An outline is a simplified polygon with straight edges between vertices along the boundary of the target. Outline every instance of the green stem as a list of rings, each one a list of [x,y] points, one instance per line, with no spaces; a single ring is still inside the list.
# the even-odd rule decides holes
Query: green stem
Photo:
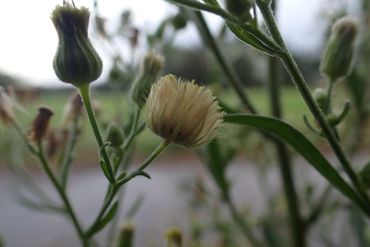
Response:
[[[209,28],[202,14],[198,11],[194,11],[197,26],[202,38],[203,38],[204,43],[208,45],[209,49],[213,52],[217,61],[231,84],[243,105],[252,113],[256,115],[257,111],[249,99],[246,94],[243,93],[244,91],[242,84],[239,78],[231,67],[222,53],[216,41],[211,33]]]
[[[347,158],[338,142],[335,134],[326,119],[323,113],[315,102],[299,69],[292,56],[286,46],[281,36],[271,9],[269,5],[264,0],[257,0],[257,3],[264,18],[267,26],[273,39],[286,51],[280,54],[279,56],[282,62],[302,96],[311,112],[319,124],[328,141],[345,171],[356,189],[368,206],[370,206],[370,201],[365,191],[361,187],[360,183],[356,174],[352,168],[350,162]]]
[[[148,158],[144,161],[140,167],[122,180],[117,184],[111,185],[110,189],[109,189],[103,205],[98,215],[95,220],[91,226],[87,231],[86,235],[89,237],[93,236],[92,235],[91,231],[95,228],[96,225],[100,222],[106,211],[109,207],[114,199],[117,192],[120,187],[121,186],[129,181],[135,177],[139,175],[142,175],[143,170],[156,158],[159,156],[162,151],[166,148],[169,143],[165,141],[158,146]]]
[[[85,247],[89,246],[88,240],[85,237],[84,231],[83,231],[81,226],[76,216],[67,196],[64,190],[60,184],[50,168],[43,152],[42,146],[40,143],[39,146],[38,157],[48,177],[57,191],[63,202],[65,206],[66,210],[77,232],[83,247]]]
[[[104,161],[108,168],[108,175],[110,176],[111,180],[111,181],[115,181],[114,173],[112,168],[111,163],[104,144],[98,125],[96,120],[94,111],[92,107],[90,96],[90,91],[89,84],[84,84],[78,88],[84,104],[90,123],[96,139],[99,149],[99,153]]]
[[[115,163],[113,168],[114,172],[115,176],[123,159],[125,154],[127,151],[133,140],[140,132],[138,134],[138,121],[140,116],[141,110],[139,107],[135,107],[134,113],[133,116],[133,122],[128,135],[124,142],[122,146],[121,154],[119,158],[116,163]]]
[[[71,164],[74,156],[74,151],[77,141],[78,137],[77,139],[78,134],[77,131],[78,125],[78,121],[79,117],[75,116],[72,124],[71,131],[69,136],[67,145],[60,168],[60,181],[62,188],[66,188],[69,170]]]
[[[327,114],[331,113],[332,109],[331,110],[332,96],[333,90],[335,82],[331,78],[328,83],[328,86],[326,99],[324,113]]]
[[[302,247],[306,246],[305,235],[305,229],[303,220],[301,216],[300,210],[299,200],[295,189],[292,168],[291,160],[287,149],[285,144],[281,141],[276,139],[273,139],[276,148],[282,180],[283,186],[288,207],[288,213],[290,218],[291,236],[293,239],[294,246],[298,247]],[[269,57],[269,82],[270,100],[271,98],[270,104],[272,115],[278,118],[282,118],[281,105],[281,100],[280,96],[281,92],[279,82],[278,61],[274,57]]]
[[[165,139],[152,153],[140,166],[139,168],[126,177],[120,181],[119,181],[118,185],[120,186],[126,183],[135,177],[141,175],[144,170],[153,160],[159,156],[162,152],[169,144]]]

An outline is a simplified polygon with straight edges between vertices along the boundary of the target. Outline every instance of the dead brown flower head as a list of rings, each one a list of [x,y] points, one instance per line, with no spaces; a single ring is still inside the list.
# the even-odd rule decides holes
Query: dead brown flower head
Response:
[[[53,114],[53,111],[46,107],[40,107],[39,110],[38,114],[34,120],[30,131],[30,139],[35,142],[40,144],[42,140],[47,132],[48,127],[50,119]]]

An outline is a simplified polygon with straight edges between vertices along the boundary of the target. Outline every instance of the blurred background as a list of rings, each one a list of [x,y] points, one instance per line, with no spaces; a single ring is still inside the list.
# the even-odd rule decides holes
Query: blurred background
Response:
[[[134,105],[127,96],[144,55],[153,48],[166,58],[162,75],[170,73],[185,79],[195,79],[198,83],[208,85],[222,101],[237,109],[240,105],[213,55],[204,43],[192,20],[188,20],[184,10],[161,0],[101,0],[97,1],[75,0],[76,6],[87,6],[91,11],[89,36],[104,62],[103,74],[93,85],[93,95],[99,121],[103,130],[113,120],[119,123],[126,121]],[[49,17],[56,4],[62,4],[61,0],[44,1],[40,0],[26,1],[25,0],[0,1],[0,84],[15,96],[19,104],[17,118],[24,129],[28,129],[40,105],[44,105],[53,109],[55,113],[50,128],[57,130],[63,128],[63,114],[66,105],[74,90],[72,86],[59,81],[54,73],[52,64],[59,38]],[[190,202],[198,191],[198,182],[204,178],[208,187],[212,186],[196,152],[172,145],[167,153],[155,164],[158,168],[152,170],[155,182],[134,182],[127,195],[128,201],[137,199],[136,194],[146,198],[136,218],[139,233],[148,237],[137,240],[138,246],[163,246],[158,238],[171,225],[184,226],[189,224],[186,219],[193,216],[189,209]],[[63,219],[42,214],[35,214],[17,203],[14,196],[21,187],[13,175],[14,166],[26,167],[39,179],[42,185],[49,186],[35,162],[26,155],[25,148],[9,127],[0,125],[0,232],[8,246],[73,246],[76,242],[74,234]],[[339,16],[348,15],[362,23],[369,10],[361,0],[278,0],[276,14],[281,32],[311,88],[324,85],[324,79],[319,70],[320,59],[328,37],[331,25]],[[219,17],[203,13],[223,52],[241,80],[252,101],[261,113],[269,113],[268,94],[265,88],[267,81],[267,60],[265,55],[241,43],[228,29]],[[95,213],[102,198],[97,197],[89,190],[93,185],[97,194],[103,193],[104,181],[96,164],[97,156],[95,140],[86,120],[81,129],[81,137],[77,146],[76,159],[73,166],[72,199],[76,199],[77,210],[86,218]],[[235,179],[235,194],[243,191],[247,200],[252,201],[252,212],[263,212],[264,201],[258,197],[262,190],[256,178],[260,172],[252,164],[273,162],[272,155],[268,154],[269,146],[262,141],[259,135],[248,130],[240,147],[234,166],[229,175]],[[287,74],[283,73],[282,101],[285,119],[321,145],[323,141],[310,133],[301,119],[304,114],[309,115],[307,108],[293,86]],[[133,163],[137,163],[148,155],[159,142],[159,138],[146,129],[137,142]],[[338,86],[335,101],[342,105],[351,96],[344,83]],[[368,136],[364,135],[360,154],[355,157],[361,161],[367,152]],[[271,186],[279,180],[276,169],[272,168],[268,179]],[[339,235],[343,228],[333,229],[334,244],[340,242]],[[369,27],[365,25],[361,30],[365,30],[358,43],[367,39]],[[226,129],[228,135],[240,135],[239,130]],[[308,178],[319,184],[323,182],[314,174]],[[319,229],[312,241],[314,247],[320,237]],[[348,146],[358,139],[351,135]],[[36,221],[38,229],[29,230]],[[16,216],[27,223],[17,223]],[[250,189],[244,192],[246,180]],[[167,201],[166,208],[159,200]],[[239,199],[240,206],[246,200]],[[352,132],[346,128],[343,133]],[[306,174],[304,168],[299,174]],[[146,221],[154,222],[146,225]],[[162,222],[156,227],[158,221]]]

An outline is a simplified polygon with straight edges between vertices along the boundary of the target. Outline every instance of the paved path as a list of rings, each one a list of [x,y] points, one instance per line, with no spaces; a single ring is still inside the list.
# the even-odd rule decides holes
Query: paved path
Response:
[[[173,226],[185,229],[189,222],[187,216],[189,212],[188,199],[181,190],[183,184],[198,177],[202,178],[210,187],[214,187],[203,167],[196,161],[185,161],[175,166],[168,161],[161,160],[161,164],[153,164],[148,170],[152,177],[151,181],[141,177],[129,183],[123,206],[126,210],[132,200],[133,202],[138,195],[143,195],[145,199],[138,213],[134,219],[137,228],[135,242],[137,247],[156,246],[165,246],[162,237],[166,229]],[[62,247],[79,246],[72,227],[64,218],[50,214],[44,214],[23,207],[16,202],[13,194],[20,189],[13,176],[0,174],[0,232],[5,239],[7,247]],[[74,207],[85,224],[89,223],[94,219],[90,218],[95,215],[101,204],[106,187],[106,182],[99,170],[92,170],[74,172],[70,182],[70,192]],[[236,183],[233,190],[233,195],[239,206],[247,202],[251,207],[253,213],[260,213],[265,204],[261,195],[260,186],[255,168],[239,160],[232,165],[229,175]],[[270,185],[277,190],[274,193],[279,190],[277,174],[274,170],[269,177]],[[308,174],[306,169],[302,178],[317,177],[314,172]],[[39,176],[39,181],[44,187],[49,185],[45,178]],[[49,186],[49,192],[53,193],[53,189]],[[319,183],[323,184],[321,179],[317,179]],[[104,233],[99,236],[104,237]]]

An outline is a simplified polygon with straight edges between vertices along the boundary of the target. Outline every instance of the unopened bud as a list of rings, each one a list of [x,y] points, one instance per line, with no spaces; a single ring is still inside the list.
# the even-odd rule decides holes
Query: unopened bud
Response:
[[[29,134],[30,134],[30,139],[35,142],[40,144],[42,140],[47,132],[48,127],[50,119],[53,114],[53,111],[46,107],[40,107],[39,110],[38,114],[34,120]]]
[[[141,67],[140,71],[133,84],[131,88],[131,98],[141,109],[145,104],[148,96],[150,92],[151,85],[155,82],[163,66],[164,61],[163,57],[154,51],[151,51],[145,56],[143,61]]]
[[[253,4],[252,3],[250,0],[226,0],[225,2],[227,11],[231,14],[235,16],[241,20],[246,22],[252,19],[251,15],[250,14],[250,9],[251,9]]]
[[[59,40],[57,51],[55,55],[53,65],[55,73],[61,81],[72,84],[77,87],[90,83],[95,80],[101,75],[102,69],[102,61],[92,45],[88,37],[88,28],[90,13],[86,7],[76,8],[73,3],[71,4],[66,1],[65,0],[63,6],[57,6],[54,10],[51,17],[58,34]]]
[[[186,27],[187,23],[187,21],[186,17],[183,12],[182,14],[181,12],[177,14],[172,18],[172,24],[175,30],[180,30]]]
[[[349,74],[351,69],[353,57],[354,43],[358,30],[358,24],[352,19],[348,17],[343,17],[334,23],[331,30],[331,35],[328,42],[321,61],[320,68],[321,72],[333,80],[343,77]]]
[[[326,112],[326,108],[327,108],[326,104],[327,98],[327,94],[326,90],[325,90],[321,88],[317,88],[313,93],[313,97],[315,101],[318,105],[322,111]]]
[[[370,187],[370,162],[367,164],[366,164],[358,174],[360,182],[364,189],[369,189]]]
[[[135,230],[134,225],[130,223],[125,223],[121,228],[119,232],[119,235],[117,243],[117,247],[131,247],[133,246],[134,230]]]
[[[168,245],[166,246],[171,247],[182,247],[182,234],[180,230],[176,228],[171,228],[173,229],[169,229],[166,233],[166,236]]]
[[[115,148],[119,148],[123,143],[124,139],[124,135],[122,131],[117,124],[113,122],[113,123],[110,124],[108,128],[107,133],[106,141],[109,142],[110,142],[111,146]]]

